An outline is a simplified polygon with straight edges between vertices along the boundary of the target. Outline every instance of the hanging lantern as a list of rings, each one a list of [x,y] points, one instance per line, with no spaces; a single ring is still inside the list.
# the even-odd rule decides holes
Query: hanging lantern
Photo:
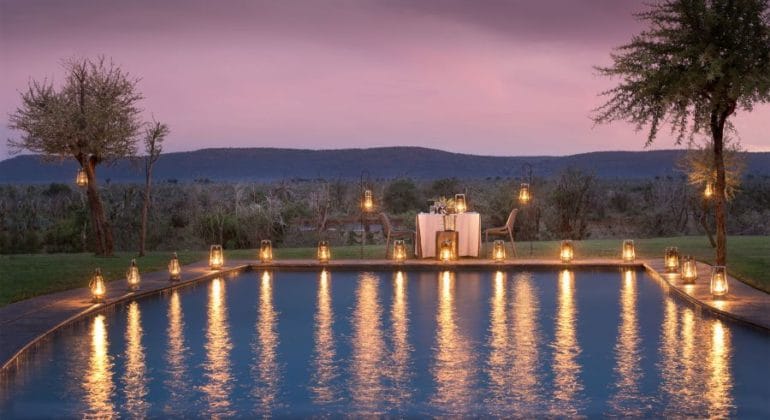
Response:
[[[132,259],[131,264],[129,268],[126,273],[127,284],[129,291],[135,291],[139,289],[139,285],[141,280],[139,270],[135,259]]]
[[[505,242],[502,240],[495,240],[493,243],[492,257],[495,262],[504,262],[506,258],[506,253]]]
[[[664,263],[666,272],[671,273],[678,273],[680,268],[680,255],[677,247],[667,247],[665,250]]]
[[[320,241],[318,245],[317,254],[318,259],[319,263],[323,264],[328,263],[331,258],[331,254],[330,247],[328,241]]]
[[[76,180],[76,185],[79,187],[86,187],[88,184],[88,180],[86,172],[83,168],[81,168],[77,171]]]
[[[682,279],[684,283],[689,284],[695,283],[698,276],[697,269],[697,265],[695,259],[689,256],[685,256],[683,259],[682,270]]]
[[[531,200],[531,198],[530,187],[528,183],[521,183],[518,198],[519,202],[524,205],[528,204]]]
[[[635,248],[633,240],[624,240],[622,247],[622,257],[623,261],[629,263],[634,262],[635,258]]]
[[[728,286],[726,268],[725,266],[714,266],[712,273],[710,288],[712,296],[716,298],[720,297],[724,297],[728,292]]]
[[[454,214],[447,214],[443,215],[443,221],[444,231],[455,231],[456,229],[456,215]]]
[[[260,247],[259,256],[261,263],[266,264],[272,263],[273,259],[273,251],[272,244],[270,240],[261,240]]]
[[[711,181],[707,181],[705,186],[704,193],[704,198],[709,199],[713,197],[714,193],[713,183]]]
[[[406,246],[404,240],[395,240],[393,247],[393,258],[396,262],[401,263],[405,261],[407,257],[407,253]]]
[[[104,300],[106,292],[106,288],[104,279],[99,268],[96,268],[94,274],[91,279],[89,283],[89,287],[92,295],[92,300],[96,303],[105,301]]]
[[[442,242],[440,246],[439,255],[439,259],[443,262],[447,262],[455,260],[456,258],[454,251],[454,247],[452,241],[448,240]]]
[[[373,210],[374,206],[372,191],[370,189],[366,189],[364,192],[362,200],[362,207],[365,212],[370,212]]]
[[[209,261],[210,269],[214,270],[218,270],[223,267],[224,259],[222,247],[221,245],[211,245]]]
[[[569,263],[573,260],[574,256],[574,248],[571,240],[565,240],[561,242],[560,253],[560,258],[563,263]]]
[[[177,281],[181,280],[181,267],[176,252],[174,252],[170,261],[168,265],[169,275],[170,281]]]
[[[456,213],[463,213],[467,211],[467,204],[465,194],[456,194],[454,200]]]

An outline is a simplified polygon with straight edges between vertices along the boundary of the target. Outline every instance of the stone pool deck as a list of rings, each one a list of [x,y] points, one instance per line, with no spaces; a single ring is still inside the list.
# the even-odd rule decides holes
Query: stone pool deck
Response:
[[[616,259],[598,259],[582,260],[566,265],[554,260],[511,260],[501,263],[483,259],[466,259],[447,264],[427,259],[398,263],[388,260],[335,260],[321,266],[316,260],[293,260],[277,261],[267,266],[252,260],[232,260],[221,270],[212,272],[204,261],[182,267],[182,281],[170,282],[166,271],[162,271],[142,274],[141,290],[134,292],[127,292],[124,280],[108,282],[105,303],[95,304],[91,301],[90,291],[86,287],[37,297],[5,306],[0,309],[0,374],[25,361],[26,352],[45,340],[53,332],[59,328],[82,319],[120,303],[190,285],[216,277],[232,275],[247,269],[317,270],[323,267],[334,270],[373,270],[506,269],[518,268],[537,269],[567,268],[574,269],[594,269],[626,267],[643,268],[684,298],[717,314],[770,331],[770,295],[752,288],[729,276],[729,294],[725,299],[714,300],[709,290],[710,265],[698,263],[699,277],[694,285],[681,285],[678,277],[664,274],[662,259],[623,264]]]

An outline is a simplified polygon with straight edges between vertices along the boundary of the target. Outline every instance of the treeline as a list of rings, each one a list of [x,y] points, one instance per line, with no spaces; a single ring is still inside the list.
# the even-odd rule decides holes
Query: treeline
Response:
[[[534,179],[532,183],[533,202],[522,207],[516,199],[521,180],[500,178],[477,180],[442,179],[434,181],[415,181],[410,179],[372,180],[371,185],[379,211],[384,211],[409,228],[414,228],[414,215],[427,209],[430,201],[441,196],[452,197],[457,193],[465,193],[471,210],[481,212],[483,227],[503,225],[512,207],[521,208],[516,224],[516,237],[520,240],[540,239],[633,238],[701,234],[714,230],[712,204],[702,198],[702,191],[687,184],[684,177],[657,178],[644,181],[601,181],[587,172],[569,169],[554,179]],[[156,185],[150,208],[147,250],[205,249],[210,243],[221,243],[228,249],[257,247],[260,239],[269,238],[280,246],[310,246],[321,237],[337,243],[355,243],[360,240],[360,186],[357,181],[337,180],[297,180],[272,183],[161,182]],[[50,184],[46,185],[0,185],[0,253],[73,252],[94,251],[85,193],[73,185]],[[100,187],[109,223],[113,226],[116,250],[130,251],[138,249],[142,195],[142,185],[113,183]],[[770,235],[770,180],[749,177],[729,205],[728,232],[735,235]],[[382,240],[375,216],[366,221],[371,236],[368,242]]]

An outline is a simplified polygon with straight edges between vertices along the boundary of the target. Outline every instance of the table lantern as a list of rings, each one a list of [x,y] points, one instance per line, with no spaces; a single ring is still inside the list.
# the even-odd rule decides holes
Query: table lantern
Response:
[[[521,183],[518,198],[519,202],[524,205],[528,204],[531,200],[531,198],[530,187],[528,183]]]
[[[272,244],[270,240],[261,240],[260,246],[259,257],[261,263],[266,264],[272,263],[273,259],[273,251]]]
[[[89,287],[92,295],[93,302],[103,302],[105,297],[106,292],[106,288],[104,279],[99,268],[96,268],[92,277],[89,283]]]
[[[454,214],[447,214],[443,215],[443,223],[444,231],[455,231],[456,229],[456,215]]]
[[[682,270],[682,279],[684,283],[690,284],[695,283],[698,276],[697,269],[697,265],[695,259],[689,256],[685,256],[683,259]]]
[[[223,266],[224,260],[222,246],[220,245],[211,245],[209,261],[210,269],[215,270],[220,270]]]
[[[440,246],[439,255],[439,259],[443,262],[447,262],[451,261],[455,259],[454,251],[454,247],[452,241],[447,240],[442,242]]]
[[[665,250],[664,261],[665,269],[667,273],[678,273],[680,268],[680,255],[677,247],[667,247]]]
[[[569,263],[573,260],[574,256],[574,248],[571,240],[565,240],[561,242],[560,252],[560,256],[561,262],[565,263]]]
[[[633,240],[624,240],[622,247],[622,257],[623,261],[629,263],[634,262],[635,258],[635,248]]]
[[[374,206],[372,191],[370,189],[366,189],[363,194],[362,201],[362,209],[366,212],[370,212],[373,210]]]
[[[393,258],[396,262],[401,263],[405,261],[407,256],[407,252],[405,242],[402,240],[395,240],[393,247]]]
[[[176,252],[174,252],[170,261],[168,265],[169,275],[169,279],[172,281],[177,281],[181,280],[181,267],[179,262],[178,257]]]
[[[83,168],[81,168],[77,171],[76,180],[76,185],[79,187],[86,187],[88,184],[88,180],[86,172]]]
[[[323,264],[328,263],[331,258],[331,253],[330,246],[328,241],[320,241],[318,245],[317,254],[318,259],[319,263]]]
[[[465,194],[456,194],[454,200],[456,213],[463,213],[467,211],[467,204]]]
[[[493,243],[492,257],[495,262],[501,262],[505,261],[506,257],[506,253],[505,242],[502,240],[495,240]]]
[[[132,259],[131,264],[128,269],[126,273],[127,284],[129,291],[135,291],[139,289],[139,285],[141,280],[139,270],[135,259]]]
[[[712,296],[716,298],[723,297],[728,293],[728,286],[726,268],[725,266],[713,266],[710,288]]]

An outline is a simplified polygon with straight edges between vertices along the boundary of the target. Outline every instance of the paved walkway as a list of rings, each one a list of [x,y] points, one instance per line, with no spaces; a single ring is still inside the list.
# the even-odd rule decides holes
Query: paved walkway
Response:
[[[186,286],[204,280],[254,267],[259,270],[262,266],[258,262],[245,260],[233,260],[221,271],[211,271],[204,262],[183,266],[182,281],[171,283],[166,271],[143,273],[141,287],[138,292],[126,292],[125,280],[108,282],[105,303],[94,305],[87,287],[37,297],[0,308],[0,372],[23,362],[26,351],[47,338],[48,334],[61,327],[116,304],[170,289]],[[554,260],[513,260],[502,263],[481,259],[465,259],[448,264],[429,259],[421,260],[410,260],[402,264],[387,260],[334,260],[323,266],[335,270],[435,270],[444,267],[456,269],[468,269],[555,268],[568,267],[577,269],[584,268],[644,267],[653,275],[672,287],[686,298],[722,315],[770,330],[770,295],[752,288],[730,277],[728,298],[720,300],[713,300],[709,291],[710,266],[698,263],[699,277],[694,285],[680,285],[677,278],[663,274],[663,260],[640,261],[629,265],[619,263],[617,259],[602,259],[582,260],[566,266]],[[285,270],[317,270],[321,267],[316,260],[288,260],[278,261],[266,267]]]

